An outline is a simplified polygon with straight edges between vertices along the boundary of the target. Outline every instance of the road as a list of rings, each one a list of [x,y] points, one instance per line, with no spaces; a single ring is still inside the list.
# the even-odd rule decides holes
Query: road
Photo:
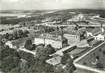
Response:
[[[43,26],[56,27],[63,27],[67,26],[74,27],[76,26],[75,24],[67,25],[53,25],[47,24],[49,25],[43,25]],[[88,25],[81,24],[79,25],[78,26],[83,27],[101,27],[101,25],[97,24],[95,25],[96,24]],[[104,27],[105,27],[105,23],[104,25],[102,25]]]

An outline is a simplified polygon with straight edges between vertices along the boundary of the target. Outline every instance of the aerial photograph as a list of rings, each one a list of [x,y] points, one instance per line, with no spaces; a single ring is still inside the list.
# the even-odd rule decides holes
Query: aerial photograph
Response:
[[[0,0],[0,73],[105,73],[105,0]]]

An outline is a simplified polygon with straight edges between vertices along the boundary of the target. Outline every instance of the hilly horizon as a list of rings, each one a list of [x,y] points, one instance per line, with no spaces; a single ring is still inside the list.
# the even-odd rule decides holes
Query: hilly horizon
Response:
[[[57,10],[66,9],[79,9],[77,8],[82,9],[105,9],[105,1],[103,0],[0,0],[0,10],[51,10],[56,9],[54,10],[59,9]]]

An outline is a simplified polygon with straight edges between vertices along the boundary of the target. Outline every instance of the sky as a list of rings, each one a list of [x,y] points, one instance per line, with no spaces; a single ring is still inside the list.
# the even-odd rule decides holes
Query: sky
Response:
[[[24,10],[22,9],[27,10],[35,10],[50,9],[69,9],[80,8],[81,10],[81,8],[96,9],[105,9],[105,0],[0,0],[0,10],[10,10],[14,9],[19,10]]]

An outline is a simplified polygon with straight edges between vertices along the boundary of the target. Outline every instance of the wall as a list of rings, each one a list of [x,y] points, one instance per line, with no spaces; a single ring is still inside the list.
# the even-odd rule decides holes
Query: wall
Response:
[[[75,72],[74,70],[74,73],[98,73],[96,72],[95,72],[83,69],[78,68],[78,70],[77,68]]]
[[[83,68],[87,70],[88,69],[90,71],[92,71],[100,73],[105,73],[105,71],[103,69],[99,69],[95,67],[97,66],[91,63],[96,61],[96,57],[99,56],[99,63],[101,63],[105,69],[105,42],[104,42],[102,43],[97,47],[92,49],[88,52],[76,60],[75,61],[74,63],[77,68],[79,68],[83,69]],[[90,69],[91,69],[92,70],[90,70]]]

